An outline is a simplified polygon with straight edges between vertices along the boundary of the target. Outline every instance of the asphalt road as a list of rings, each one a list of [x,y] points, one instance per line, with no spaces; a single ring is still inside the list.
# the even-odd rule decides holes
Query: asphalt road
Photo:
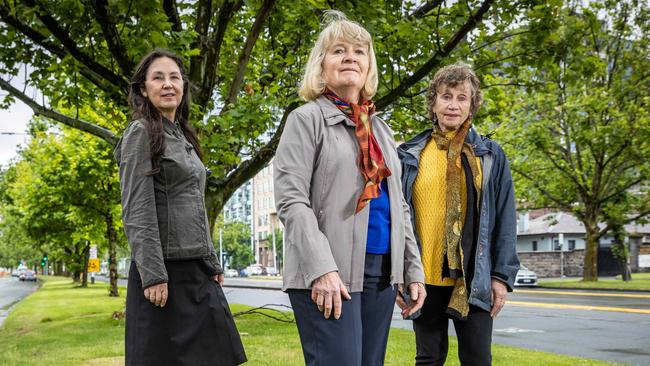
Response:
[[[7,276],[3,277],[0,277],[0,325],[1,327],[12,305],[33,292],[38,286],[36,282],[19,281],[18,278]]]
[[[508,303],[494,323],[493,342],[496,343],[549,352],[622,363],[630,365],[650,366],[650,292],[631,292],[525,289],[509,294]],[[229,302],[254,306],[270,304],[290,305],[288,296],[279,290],[282,281],[274,279],[255,279],[227,278],[224,290]],[[412,330],[411,322],[402,320],[398,308],[394,310],[392,326]],[[450,334],[455,335],[452,324],[450,322]],[[121,280],[120,285],[126,284]]]
[[[502,344],[543,351],[635,365],[650,365],[650,293],[627,293],[524,289],[520,289],[509,295],[508,303],[494,324],[494,343]],[[277,290],[254,289],[234,286],[246,286],[250,284],[272,288],[278,285],[278,281],[260,280],[226,279],[225,291],[229,302],[257,306],[268,304],[290,305],[287,295]],[[411,322],[402,320],[396,307],[393,318],[393,327],[412,329]],[[450,334],[454,335],[453,327],[450,323]]]

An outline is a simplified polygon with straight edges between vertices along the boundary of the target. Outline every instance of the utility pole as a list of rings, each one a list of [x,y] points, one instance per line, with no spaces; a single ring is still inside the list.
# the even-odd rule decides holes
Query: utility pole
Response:
[[[222,267],[223,269],[224,265],[223,254],[222,235],[222,227],[220,227],[219,230],[219,263]]]

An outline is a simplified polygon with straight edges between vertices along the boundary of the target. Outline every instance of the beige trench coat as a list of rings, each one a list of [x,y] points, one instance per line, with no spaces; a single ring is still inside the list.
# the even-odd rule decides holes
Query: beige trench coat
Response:
[[[290,113],[278,146],[274,163],[274,188],[278,215],[285,227],[285,265],[283,279],[283,289],[308,289],[315,279],[331,271],[337,271],[349,292],[361,292],[363,287],[365,252],[369,213],[369,205],[355,215],[356,204],[365,183],[358,166],[358,154],[359,148],[354,125],[350,119],[322,95],[316,100],[305,104]],[[419,252],[412,229],[409,208],[403,197],[400,178],[401,169],[392,132],[385,122],[373,115],[373,131],[392,175],[387,178],[391,217],[391,283],[396,284],[424,282],[424,275]]]

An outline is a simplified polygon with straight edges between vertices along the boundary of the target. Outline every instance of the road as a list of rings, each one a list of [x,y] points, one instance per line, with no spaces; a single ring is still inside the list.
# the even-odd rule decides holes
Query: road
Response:
[[[650,292],[615,292],[564,290],[518,289],[513,293],[509,294],[508,303],[494,323],[493,343],[515,346],[524,348],[633,365],[646,366],[650,364]],[[225,290],[229,302],[254,306],[269,304],[290,305],[287,295],[278,290],[282,282],[274,279],[257,280],[237,278],[227,278]],[[394,312],[392,326],[412,330],[411,322],[402,320],[397,307]],[[449,333],[455,335],[452,325]]]
[[[635,365],[650,365],[650,293],[627,293],[526,289],[519,289],[509,295],[508,303],[494,324],[494,343],[569,355]],[[225,291],[230,303],[235,303],[259,306],[266,304],[276,304],[289,305],[288,296],[280,291],[234,287],[229,286],[246,286],[250,280],[234,279],[227,279]],[[396,308],[393,318],[393,327],[412,329],[411,322],[402,320]],[[254,281],[255,286],[277,287],[277,281]],[[450,326],[450,334],[454,335],[453,326]]]
[[[3,277],[0,277],[0,326],[2,326],[4,320],[8,314],[8,312],[12,305],[16,303],[26,296],[32,293],[38,286],[36,282],[28,282],[20,281],[14,277],[7,276]]]

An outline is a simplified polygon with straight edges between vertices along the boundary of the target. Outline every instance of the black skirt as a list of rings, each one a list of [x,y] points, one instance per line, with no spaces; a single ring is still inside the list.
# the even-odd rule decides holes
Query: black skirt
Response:
[[[129,273],[126,306],[125,354],[125,366],[171,365],[214,366],[227,366],[236,365],[246,362],[245,352],[226,299],[220,285],[212,279],[202,260],[190,260],[188,261],[169,261],[165,262],[169,280],[168,284],[169,296],[166,306],[162,308],[156,306],[144,297],[141,281],[136,265],[132,262]]]

